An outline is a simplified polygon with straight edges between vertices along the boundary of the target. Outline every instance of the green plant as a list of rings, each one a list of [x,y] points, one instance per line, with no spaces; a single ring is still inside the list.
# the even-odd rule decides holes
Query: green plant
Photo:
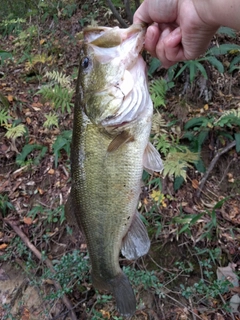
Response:
[[[44,123],[43,126],[47,128],[50,128],[54,126],[58,127],[59,116],[55,113],[50,112],[50,113],[45,115],[46,120],[47,119]]]
[[[15,208],[9,199],[7,195],[8,194],[0,194],[0,212],[4,215],[2,216],[6,216],[9,209],[10,210],[15,210]]]
[[[55,159],[55,167],[57,167],[58,161],[61,151],[62,150],[64,150],[70,157],[70,147],[72,136],[72,131],[70,130],[66,130],[68,131],[64,131],[58,136],[53,144],[53,148]]]
[[[22,47],[20,48],[24,48],[27,46],[29,47],[33,41],[37,36],[38,32],[37,27],[34,25],[32,25],[27,28],[27,29],[20,32],[19,32],[18,36],[14,41],[13,43],[17,46]]]
[[[2,50],[0,50],[0,66],[1,66],[3,65],[5,60],[10,59],[12,60],[13,58],[12,53]]]
[[[42,158],[43,158],[47,151],[47,147],[42,145],[34,144],[25,144],[23,148],[21,152],[21,153],[18,154],[16,158],[16,161],[18,165],[22,166],[26,165],[26,159],[28,156],[27,164],[32,163],[35,165],[39,164]],[[39,151],[38,155],[36,155],[36,151]],[[33,157],[33,153],[34,151],[34,155]]]
[[[190,142],[190,149],[192,152],[196,152],[200,153],[202,146],[204,142],[208,137],[210,133],[215,135],[220,138],[222,137],[228,139],[236,141],[236,149],[238,153],[240,150],[240,136],[239,132],[240,122],[240,109],[231,109],[233,110],[224,111],[221,116],[217,118],[215,115],[211,115],[199,117],[195,117],[189,120],[184,126],[184,130],[183,139],[188,139]],[[195,165],[200,172],[204,170],[204,165],[200,159]]]
[[[45,99],[51,101],[56,109],[62,108],[61,109],[61,110],[63,114],[66,110],[69,114],[71,112],[71,108],[73,105],[71,102],[73,94],[73,90],[69,90],[68,88],[63,88],[57,84],[53,86],[55,87],[46,86],[42,87],[37,93],[38,94],[42,94]]]
[[[165,80],[163,79],[156,79],[152,81],[151,80],[149,87],[149,91],[151,95],[151,99],[152,99],[154,107],[157,108],[161,106],[166,106],[165,104],[165,100],[167,89],[167,84]]]
[[[52,209],[46,208],[43,206],[38,204],[34,206],[33,207],[28,213],[28,216],[32,218],[34,220],[37,216],[41,217],[41,219],[45,220],[46,225],[47,224],[60,222],[58,223],[62,224],[65,221],[64,206],[62,205]]]
[[[19,137],[21,137],[26,133],[26,129],[25,125],[21,124],[18,124],[18,125],[10,127],[7,127],[7,131],[5,135],[8,139],[12,139],[14,140]]]
[[[133,268],[129,267],[123,267],[123,270],[135,288],[133,289],[137,290],[137,287],[142,286],[145,290],[150,289],[154,290],[154,293],[160,297],[164,297],[163,289],[163,285],[160,281],[156,275],[155,271],[141,270],[137,270]]]
[[[223,27],[223,26],[219,28],[217,32],[217,34],[224,35],[226,35],[233,38],[236,38],[236,31],[235,31],[232,29],[228,27]]]
[[[220,248],[210,249],[206,248],[202,249],[195,247],[196,254],[202,273],[202,278],[191,286],[186,286],[180,283],[181,293],[186,299],[191,298],[193,304],[199,305],[199,301],[205,301],[205,303],[210,303],[210,301],[219,297],[228,292],[232,285],[230,281],[226,279],[215,279],[215,275],[214,268],[217,264],[220,259],[222,254]],[[181,264],[177,266],[181,268],[186,267]],[[186,272],[184,268],[184,272]]]
[[[203,77],[207,79],[208,77],[206,70],[202,63],[207,62],[217,69],[220,73],[224,73],[224,67],[222,63],[219,59],[216,58],[216,56],[223,55],[229,53],[234,53],[239,52],[240,48],[240,46],[235,44],[228,43],[226,44],[222,44],[218,46],[213,47],[207,51],[204,57],[194,60],[185,61],[180,69],[175,76],[175,79],[181,75],[185,69],[189,70],[190,79],[190,83],[194,83],[193,82],[199,71],[203,76]],[[239,59],[236,59],[232,64],[232,66],[230,63],[230,67],[231,73],[236,67],[235,66],[239,61]]]
[[[67,76],[62,73],[59,73],[58,71],[54,71],[52,72],[48,72],[46,73],[46,77],[51,80],[50,84],[44,86],[36,93],[41,94],[42,94],[45,99],[51,101],[56,109],[62,108],[61,109],[63,114],[66,110],[69,114],[71,112],[71,108],[73,104],[71,102],[74,91],[71,88],[71,81],[70,77]]]
[[[3,109],[1,110],[0,111],[0,126],[7,126],[8,122],[9,118],[10,119],[12,118],[8,115],[8,111]]]
[[[82,253],[77,250],[72,251],[74,252],[63,255],[60,260],[54,260],[52,261],[55,272],[53,274],[50,270],[46,270],[42,277],[44,279],[51,279],[55,280],[61,284],[62,290],[51,294],[46,297],[46,299],[55,299],[61,297],[63,294],[72,292],[74,287],[74,286],[78,286],[79,291],[85,291],[86,289],[83,284],[89,283],[90,279],[89,278],[89,266],[90,266],[88,257]]]
[[[14,19],[5,19],[0,22],[0,30],[3,34],[4,36],[12,33],[16,33],[16,34],[20,32],[21,28],[21,24],[25,23],[26,21],[26,20],[21,18],[18,18]]]

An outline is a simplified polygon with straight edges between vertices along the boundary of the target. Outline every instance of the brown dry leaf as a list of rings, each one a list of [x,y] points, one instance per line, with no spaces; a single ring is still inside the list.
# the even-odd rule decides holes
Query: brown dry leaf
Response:
[[[204,108],[204,109],[206,112],[209,108],[208,104],[205,104],[203,108]]]
[[[46,40],[44,39],[40,39],[39,44],[40,42],[40,45],[44,44]]]
[[[37,188],[38,191],[40,195],[42,195],[46,192],[40,188]]]
[[[0,250],[3,250],[9,246],[5,243],[4,243],[0,245]]]
[[[12,95],[8,95],[7,98],[9,102],[12,102],[14,98],[13,97]]]
[[[198,189],[199,185],[199,182],[195,179],[193,179],[192,182],[192,186],[194,189]]]
[[[26,121],[28,125],[31,124],[32,120],[28,117],[27,116]]]
[[[217,276],[218,280],[227,280],[231,283],[232,283],[234,287],[237,287],[238,285],[238,276],[234,273],[236,265],[232,263],[229,263],[227,267],[218,267],[217,270]]]
[[[48,174],[52,175],[56,172],[55,171],[54,169],[50,169],[48,172]]]
[[[148,200],[149,199],[145,198],[143,200],[144,205],[147,205],[148,204]]]
[[[21,320],[29,320],[30,318],[30,314],[29,310],[25,307],[24,306],[21,318]]]
[[[107,319],[110,319],[110,313],[109,312],[102,309],[100,311],[103,317]]]
[[[52,285],[54,284],[54,281],[50,279],[46,279],[45,278],[44,283]]]
[[[31,225],[33,221],[32,218],[28,217],[24,217],[23,220],[24,223],[28,225]]]
[[[40,108],[43,107],[43,104],[39,102],[33,102],[31,106],[32,106],[34,110],[35,110],[37,111],[41,110],[37,108]],[[38,109],[38,110],[37,110],[35,109]]]

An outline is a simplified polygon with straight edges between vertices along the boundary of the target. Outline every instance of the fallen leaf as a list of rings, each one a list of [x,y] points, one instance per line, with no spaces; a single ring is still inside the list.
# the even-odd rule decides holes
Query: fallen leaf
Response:
[[[231,306],[231,311],[234,312],[238,312],[238,308],[240,304],[240,298],[238,294],[236,294],[232,296],[229,302],[230,308]]]
[[[12,102],[13,100],[13,96],[12,95],[8,95],[7,98],[9,102]]]
[[[33,221],[31,217],[24,217],[23,220],[24,223],[28,225],[31,225]]]
[[[39,108],[43,107],[43,104],[39,102],[33,102],[31,106],[32,106],[34,110]]]
[[[53,170],[55,169],[50,169],[48,172],[48,174],[53,175],[55,171]]]
[[[31,124],[32,120],[28,117],[26,119],[27,124]]]
[[[144,205],[147,205],[148,203],[148,199],[145,197],[143,200]]]
[[[102,309],[100,311],[103,317],[107,319],[110,319],[110,313],[109,312]]]
[[[199,185],[199,182],[195,179],[193,179],[192,182],[192,186],[194,189],[198,189]]]
[[[203,109],[207,111],[209,108],[208,104],[205,104],[203,108],[205,108]]]
[[[218,280],[227,280],[231,283],[232,283],[234,287],[237,287],[238,285],[238,276],[234,273],[236,265],[232,263],[228,263],[230,264],[226,267],[218,267],[217,270],[217,276]]]
[[[9,246],[5,243],[4,243],[0,245],[0,250],[3,250]]]
[[[37,188],[38,191],[40,195],[42,195],[46,192],[40,188]]]
[[[40,39],[39,44],[40,42],[40,45],[44,44],[46,40],[44,39]]]
[[[30,316],[30,314],[29,310],[25,307],[24,306],[21,318],[21,320],[29,320]]]

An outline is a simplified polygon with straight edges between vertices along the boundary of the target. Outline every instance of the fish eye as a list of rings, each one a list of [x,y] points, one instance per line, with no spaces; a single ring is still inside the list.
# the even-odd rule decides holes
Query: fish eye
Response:
[[[88,57],[84,57],[81,61],[81,65],[84,69],[88,68],[90,60]]]

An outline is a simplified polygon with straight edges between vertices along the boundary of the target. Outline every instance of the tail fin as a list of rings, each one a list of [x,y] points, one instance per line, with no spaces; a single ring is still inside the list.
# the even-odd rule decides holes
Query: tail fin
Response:
[[[134,293],[129,281],[126,275],[122,272],[119,275],[110,281],[110,284],[112,288],[113,295],[114,295],[119,313],[124,316],[131,316],[135,313],[136,307],[136,301]]]

